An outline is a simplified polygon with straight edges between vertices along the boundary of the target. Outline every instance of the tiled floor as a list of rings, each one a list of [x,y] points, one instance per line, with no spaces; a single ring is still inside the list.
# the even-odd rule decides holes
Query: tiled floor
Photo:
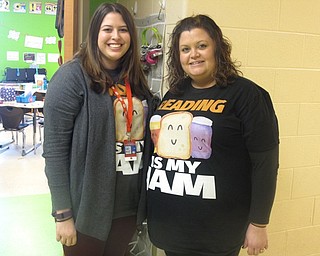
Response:
[[[25,156],[21,156],[21,146],[22,138],[20,133],[19,135],[19,146],[14,143],[9,145],[9,149],[0,154],[0,197],[16,196],[23,195],[43,194],[49,192],[44,171],[44,160],[41,155],[42,153],[42,145],[37,149],[35,154],[32,152]],[[0,132],[0,144],[10,140],[11,136],[11,132]],[[27,148],[31,147],[32,135],[32,128],[30,125],[27,129]]]
[[[55,241],[55,225],[50,215],[51,209],[50,197],[46,178],[44,172],[44,160],[41,155],[42,153],[42,145],[37,150],[35,155],[33,151],[25,156],[21,156],[21,150],[20,146],[15,144],[11,144],[8,149],[0,154],[0,256],[62,256],[61,245]],[[0,144],[10,140],[11,136],[11,132],[0,132]],[[27,127],[27,148],[32,145],[32,126]],[[19,144],[22,142],[21,134],[19,134]]]
[[[25,156],[21,156],[21,149],[20,145],[11,144],[7,150],[0,154],[0,256],[62,256],[62,252],[60,244],[55,241],[55,225],[50,215],[51,209],[50,197],[46,177],[44,173],[44,160],[41,155],[42,153],[42,145],[37,150],[35,155],[33,151]],[[8,132],[0,132],[0,145],[10,140],[12,134]],[[31,147],[32,143],[32,126],[27,127],[27,137],[26,148]],[[164,254],[161,250],[157,250],[157,256],[163,256]],[[22,142],[21,134],[19,134],[19,144]],[[36,138],[39,140],[39,133]],[[0,123],[0,131],[2,127]]]

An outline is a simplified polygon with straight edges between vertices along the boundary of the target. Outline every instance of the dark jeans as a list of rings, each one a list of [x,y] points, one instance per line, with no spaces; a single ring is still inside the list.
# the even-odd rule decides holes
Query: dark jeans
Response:
[[[103,241],[77,232],[77,244],[73,246],[63,246],[64,254],[66,256],[125,256],[128,246],[131,241],[136,230],[136,216],[131,216],[113,220],[111,229],[107,241]]]

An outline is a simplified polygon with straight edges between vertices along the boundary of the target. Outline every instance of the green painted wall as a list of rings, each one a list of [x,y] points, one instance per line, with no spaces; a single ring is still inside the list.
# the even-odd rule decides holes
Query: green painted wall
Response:
[[[40,64],[39,67],[47,69],[47,75],[49,80],[58,67],[58,63],[48,62],[48,53],[57,54],[58,50],[57,44],[58,40],[58,35],[55,26],[55,15],[51,15],[45,14],[45,3],[52,3],[56,4],[58,0],[41,0],[29,1],[25,0],[21,1],[12,1],[6,1],[10,3],[9,12],[4,11],[0,11],[0,80],[3,80],[4,71],[6,67],[17,68],[26,68],[30,67],[30,63],[25,63],[23,57],[24,53],[45,53],[45,64]],[[42,49],[38,49],[27,47],[25,45],[25,40],[26,36],[41,37],[43,38],[43,42]],[[36,14],[30,13],[30,4],[35,2],[42,2],[42,9],[41,14]],[[26,13],[13,12],[14,5],[18,3],[26,3]],[[7,52],[10,51],[19,52],[19,61],[11,61],[7,60]],[[8,38],[10,31],[15,31],[20,33],[18,40]],[[45,39],[49,37],[56,37],[56,44],[47,44]],[[0,10],[2,6],[3,1],[0,1]]]
[[[90,16],[91,18],[94,12],[98,7],[101,4],[107,2],[114,3],[118,1],[115,0],[91,0],[90,3]]]

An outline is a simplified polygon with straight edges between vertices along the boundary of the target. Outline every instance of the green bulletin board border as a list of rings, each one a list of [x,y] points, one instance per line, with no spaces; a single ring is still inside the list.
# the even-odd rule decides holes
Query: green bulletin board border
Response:
[[[55,21],[56,15],[49,14],[45,14],[45,3],[57,4],[57,0],[51,0],[21,1],[11,0],[4,1],[0,0],[0,2],[4,2],[9,3],[9,12],[4,11],[0,11],[0,81],[4,80],[5,70],[7,67],[14,68],[30,68],[31,63],[24,62],[24,54],[29,53],[45,53],[45,64],[38,64],[39,68],[45,68],[47,71],[47,77],[49,81],[53,74],[59,67],[58,62],[48,62],[48,54],[59,54],[58,47],[58,42],[59,38],[55,26]],[[43,42],[42,49],[38,49],[25,46],[25,40],[26,36],[41,37],[43,38]],[[7,51],[19,52],[19,61],[7,61]],[[40,14],[30,13],[30,8],[32,3],[41,3],[42,8]],[[14,12],[14,5],[24,3],[27,11],[23,13],[19,12]],[[14,31],[20,33],[18,40],[8,38],[10,32]],[[46,38],[52,38],[56,37],[55,44],[46,44]]]

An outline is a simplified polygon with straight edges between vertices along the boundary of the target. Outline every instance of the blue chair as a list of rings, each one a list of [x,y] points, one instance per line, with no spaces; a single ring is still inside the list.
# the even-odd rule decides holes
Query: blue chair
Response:
[[[22,133],[22,155],[23,157],[26,153],[25,149],[25,145],[26,137],[25,128],[27,128],[29,124],[25,123],[24,122],[24,116],[25,112],[22,108],[7,106],[0,107],[0,115],[2,122],[2,130],[0,130],[1,131],[10,131],[12,134],[12,140],[8,143],[6,145],[16,142],[17,145],[18,143],[18,133]],[[16,140],[14,137],[14,132],[16,132]]]

